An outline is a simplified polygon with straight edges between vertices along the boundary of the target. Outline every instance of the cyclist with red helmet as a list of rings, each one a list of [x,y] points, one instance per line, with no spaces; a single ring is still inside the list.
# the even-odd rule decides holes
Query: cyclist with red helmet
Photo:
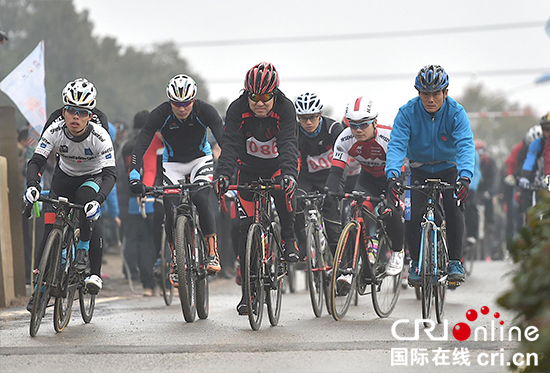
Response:
[[[286,200],[291,199],[297,184],[298,168],[297,128],[296,113],[293,103],[279,89],[279,75],[272,63],[262,62],[251,68],[246,75],[243,93],[227,108],[222,144],[222,149],[217,168],[217,192],[219,196],[228,190],[230,178],[236,170],[237,184],[247,184],[260,178],[277,180],[281,183],[284,190],[272,193],[281,223],[284,259],[289,262],[297,262],[299,257],[294,231],[295,213],[287,211]],[[240,190],[238,197],[240,219],[239,240],[238,248],[242,269],[244,257],[247,230],[251,223],[253,214],[252,193]],[[243,297],[237,306],[237,311],[241,316],[249,313]]]
[[[178,74],[169,81],[166,90],[169,101],[164,102],[151,111],[144,126],[139,134],[131,156],[129,179],[132,192],[136,194],[143,194],[144,188],[141,178],[140,170],[142,166],[143,158],[157,130],[161,133],[164,142],[163,167],[163,176],[165,185],[177,184],[178,181],[190,175],[190,182],[213,180],[214,168],[212,151],[207,139],[209,127],[219,144],[222,136],[223,123],[221,118],[214,107],[206,102],[196,98],[197,86],[192,78],[184,74]],[[192,198],[200,217],[200,225],[206,239],[209,252],[207,262],[207,270],[209,274],[217,274],[221,269],[217,246],[217,238],[214,212],[210,209],[209,200],[211,193],[211,189],[204,189],[193,194]],[[172,231],[172,205],[177,204],[179,196],[170,197],[164,196],[164,203],[166,222],[165,226],[168,242],[173,242]]]
[[[410,184],[417,182],[422,183],[429,178],[439,179],[456,185],[456,197],[463,204],[468,197],[470,180],[473,176],[475,160],[475,147],[472,132],[467,114],[463,107],[448,95],[449,76],[440,65],[427,65],[420,70],[414,83],[419,95],[400,108],[395,119],[388,148],[385,172],[388,182],[388,194],[393,203],[398,201],[403,189],[400,177],[405,156],[409,159],[411,170]],[[457,206],[452,190],[448,190],[443,193],[443,202],[446,218],[450,260],[448,268],[448,281],[459,282],[464,280],[465,272],[461,262],[464,230],[464,216],[461,207]],[[413,262],[409,271],[409,284],[415,286],[420,285],[421,279],[417,271],[419,253],[422,211],[427,197],[419,191],[411,191],[411,211],[410,230],[407,226],[406,238]]]

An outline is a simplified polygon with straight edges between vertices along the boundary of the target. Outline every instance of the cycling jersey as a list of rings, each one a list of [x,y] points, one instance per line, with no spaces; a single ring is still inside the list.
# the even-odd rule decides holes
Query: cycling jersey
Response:
[[[387,161],[385,172],[387,178],[400,175],[405,156],[410,160],[411,167],[418,168],[430,173],[434,173],[451,168],[456,164],[459,177],[465,176],[471,179],[474,171],[475,153],[475,147],[468,117],[463,107],[449,96],[445,99],[441,108],[434,114],[428,113],[424,108],[420,97],[416,97],[400,108],[394,122],[391,138],[388,148]]]
[[[377,125],[375,129],[375,137],[366,141],[359,141],[353,135],[349,127],[342,132],[336,141],[334,148],[335,148],[332,165],[344,169],[351,155],[361,166],[364,171],[376,177],[384,176],[384,168],[386,164],[386,156],[388,143],[390,139],[391,127],[381,125]]]
[[[163,137],[164,146],[163,162],[172,162],[187,163],[203,156],[213,154],[207,139],[207,131],[209,127],[219,144],[222,136],[223,124],[222,120],[214,107],[206,102],[196,99],[193,105],[192,111],[185,120],[178,119],[173,113],[170,101],[163,102],[151,112],[144,127],[140,133],[133,151],[132,162],[130,169],[140,170],[143,156],[149,146],[156,131],[160,131]]]
[[[229,105],[226,115],[226,121],[225,125],[222,152],[218,161],[217,174],[231,176],[235,171],[235,167],[238,163],[240,169],[252,173],[260,172],[267,174],[272,173],[281,168],[281,174],[297,177],[298,163],[297,132],[297,125],[295,109],[293,103],[279,90],[272,109],[265,118],[256,117],[249,107],[248,97],[245,93]]]
[[[527,154],[524,162],[522,168],[521,176],[529,179],[533,182],[535,177],[542,179],[544,168],[543,157],[542,157],[545,146],[546,139],[545,137],[541,137],[536,139],[529,145]]]
[[[299,183],[305,182],[315,185],[320,184],[324,186],[330,170],[333,154],[333,146],[338,136],[343,130],[342,125],[331,118],[322,116],[319,125],[320,129],[318,134],[312,136],[300,127],[298,134],[298,146],[300,154],[299,162],[300,166]]]

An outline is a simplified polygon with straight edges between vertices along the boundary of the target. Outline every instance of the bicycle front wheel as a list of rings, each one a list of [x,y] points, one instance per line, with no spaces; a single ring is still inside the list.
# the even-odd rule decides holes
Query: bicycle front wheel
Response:
[[[194,253],[193,226],[191,220],[187,217],[182,215],[176,218],[175,241],[176,267],[178,278],[178,291],[185,322],[193,322],[196,316],[195,281],[193,274],[193,251]]]
[[[170,269],[172,266],[172,258],[169,246],[166,241],[166,235],[165,230],[166,229],[162,228],[161,251],[161,259],[160,276],[159,283],[163,296],[164,301],[167,306],[171,305],[173,298],[174,290],[171,282],[169,277],[170,273]]]
[[[50,298],[50,293],[53,283],[57,264],[58,253],[62,244],[62,231],[56,228],[52,230],[48,236],[39,265],[33,297],[33,308],[31,313],[30,334],[33,337],[37,335]]]
[[[322,273],[323,269],[323,260],[320,248],[320,235],[324,233],[315,228],[313,224],[309,224],[306,230],[306,278],[313,310],[315,316],[319,318],[322,314],[323,304],[323,277]]]
[[[433,251],[434,253],[433,236],[433,229],[429,225],[423,229],[422,238],[423,241],[422,254],[421,284],[422,302],[422,318],[426,320],[431,318],[431,311],[433,300],[433,291],[434,286],[433,282],[434,274]],[[424,322],[425,327],[431,326],[426,322]]]
[[[371,292],[373,304],[376,313],[379,317],[384,318],[389,316],[395,308],[400,292],[403,272],[401,270],[398,275],[391,276],[386,274],[386,268],[389,263],[391,252],[387,237],[383,234],[379,234],[378,250],[375,262],[372,268],[372,272],[375,278],[371,285]]]
[[[209,314],[209,284],[206,269],[207,248],[205,240],[201,232],[196,236],[197,244],[197,256],[198,264],[197,268],[199,269],[197,274],[196,291],[197,313],[200,319],[206,319]]]
[[[438,236],[438,245],[437,268],[437,277],[438,281],[435,285],[435,302],[436,318],[438,323],[442,323],[444,319],[444,307],[446,294],[447,282],[447,266],[449,262],[448,249],[447,251],[446,234],[443,232],[439,232],[437,236]]]
[[[245,258],[245,264],[243,276],[244,292],[246,302],[248,309],[248,317],[250,325],[253,330],[258,330],[261,325],[263,314],[263,305],[265,297],[264,280],[263,254],[264,241],[268,238],[263,236],[262,227],[255,223],[250,226],[247,236]]]
[[[271,225],[269,239],[269,244],[270,250],[267,254],[267,264],[265,281],[266,293],[266,299],[268,315],[271,325],[275,327],[278,323],[280,317],[282,301],[282,293],[284,272],[281,267],[281,243],[280,228],[277,222],[272,222]]]
[[[355,251],[357,235],[359,227],[358,222],[352,221],[346,225],[340,235],[336,250],[332,269],[332,273],[330,287],[330,301],[333,318],[338,321],[343,319],[348,310],[353,297],[356,292],[356,281],[359,258],[360,254]]]

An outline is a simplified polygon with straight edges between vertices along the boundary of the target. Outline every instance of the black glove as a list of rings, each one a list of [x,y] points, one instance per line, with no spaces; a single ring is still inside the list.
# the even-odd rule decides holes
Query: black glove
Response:
[[[230,184],[230,180],[228,176],[223,175],[219,175],[216,182],[215,191],[218,197],[219,198],[227,192]]]
[[[398,205],[400,201],[400,197],[404,190],[402,182],[400,178],[393,177],[389,179],[388,180],[387,194],[387,198],[394,206]]]
[[[139,180],[134,179],[129,181],[130,185],[130,189],[132,193],[136,195],[141,196],[145,195],[145,187],[143,183]]]
[[[455,192],[458,200],[463,204],[467,199],[469,195],[470,185],[470,179],[466,177],[460,177],[460,179],[456,182],[455,187]]]

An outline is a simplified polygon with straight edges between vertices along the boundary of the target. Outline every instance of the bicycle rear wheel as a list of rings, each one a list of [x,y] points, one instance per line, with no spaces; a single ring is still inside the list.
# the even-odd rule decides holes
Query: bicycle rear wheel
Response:
[[[335,254],[332,270],[332,274],[330,288],[331,309],[333,318],[338,321],[344,317],[348,310],[353,297],[356,292],[356,278],[358,267],[358,263],[360,255],[356,255],[355,250],[357,235],[359,226],[357,222],[352,221],[345,226],[341,233]],[[341,283],[338,283],[339,278]]]
[[[422,318],[426,320],[431,318],[431,310],[433,302],[433,293],[434,287],[433,280],[434,276],[433,259],[433,229],[429,225],[423,229],[422,238],[423,245],[422,250],[423,253],[421,275],[422,283],[421,287],[422,299]],[[424,322],[425,327],[431,326],[426,322]]]
[[[382,318],[388,317],[394,309],[400,293],[403,272],[401,270],[398,275],[390,276],[386,274],[386,268],[389,262],[391,254],[391,249],[388,243],[387,237],[383,234],[379,234],[378,250],[375,262],[371,268],[371,273],[374,273],[375,278],[371,285],[371,292],[373,304],[376,314]]]
[[[68,325],[72,311],[72,307],[76,290],[76,285],[73,280],[73,271],[70,269],[73,262],[73,241],[70,236],[72,236],[73,232],[68,233],[69,228],[67,225],[64,230],[64,239],[65,247],[63,250],[66,258],[63,261],[62,254],[59,258],[59,268],[61,269],[59,277],[60,279],[58,286],[61,294],[55,299],[53,323],[56,332],[61,332]]]
[[[324,233],[315,228],[313,224],[309,224],[306,230],[306,278],[310,295],[311,302],[314,314],[317,318],[322,315],[324,290],[323,277],[323,262],[322,253],[320,249],[320,240],[319,236]]]
[[[269,320],[272,326],[277,326],[280,317],[282,301],[282,293],[284,272],[281,267],[281,258],[282,254],[280,249],[281,245],[280,227],[277,222],[272,222],[271,225],[269,239],[270,252],[266,253],[267,257],[266,275],[265,280],[270,282],[265,284],[266,294],[266,301]]]
[[[30,334],[33,337],[37,335],[39,329],[49,301],[51,288],[53,284],[55,272],[59,255],[58,254],[62,244],[62,230],[55,228],[49,234],[45,245],[38,269],[38,274],[36,280],[36,285],[33,296],[33,308],[31,313]]]
[[[202,233],[196,234],[197,248],[196,252],[198,263],[197,267],[198,269],[196,284],[196,293],[197,313],[200,319],[206,319],[209,314],[209,283],[206,268],[207,248],[205,240]]]
[[[264,241],[267,237],[262,240],[262,227],[255,223],[250,226],[247,236],[245,258],[245,266],[243,275],[244,293],[246,302],[248,309],[248,317],[250,325],[253,330],[258,330],[261,325],[263,314],[263,306],[265,298],[263,257],[262,256]]]
[[[196,315],[196,303],[195,294],[196,296],[195,285],[196,285],[193,273],[193,258],[194,244],[193,235],[194,235],[192,223],[187,216],[179,215],[176,220],[175,239],[176,266],[178,277],[178,291],[183,314],[186,322],[194,322]]]
[[[171,305],[173,299],[174,291],[172,284],[169,277],[170,273],[170,269],[172,266],[172,257],[168,243],[166,241],[166,234],[164,228],[162,229],[161,252],[161,259],[160,276],[159,283],[163,296],[164,301],[167,306]]]
[[[91,294],[86,290],[83,281],[78,290],[79,294],[79,302],[82,320],[86,323],[90,323],[92,319],[95,307],[95,302],[96,296],[95,294]]]
[[[437,274],[438,283],[435,285],[435,302],[436,318],[438,323],[442,323],[444,319],[444,307],[446,294],[447,282],[447,267],[449,260],[448,251],[446,241],[446,235],[444,231],[437,234],[438,238]]]

